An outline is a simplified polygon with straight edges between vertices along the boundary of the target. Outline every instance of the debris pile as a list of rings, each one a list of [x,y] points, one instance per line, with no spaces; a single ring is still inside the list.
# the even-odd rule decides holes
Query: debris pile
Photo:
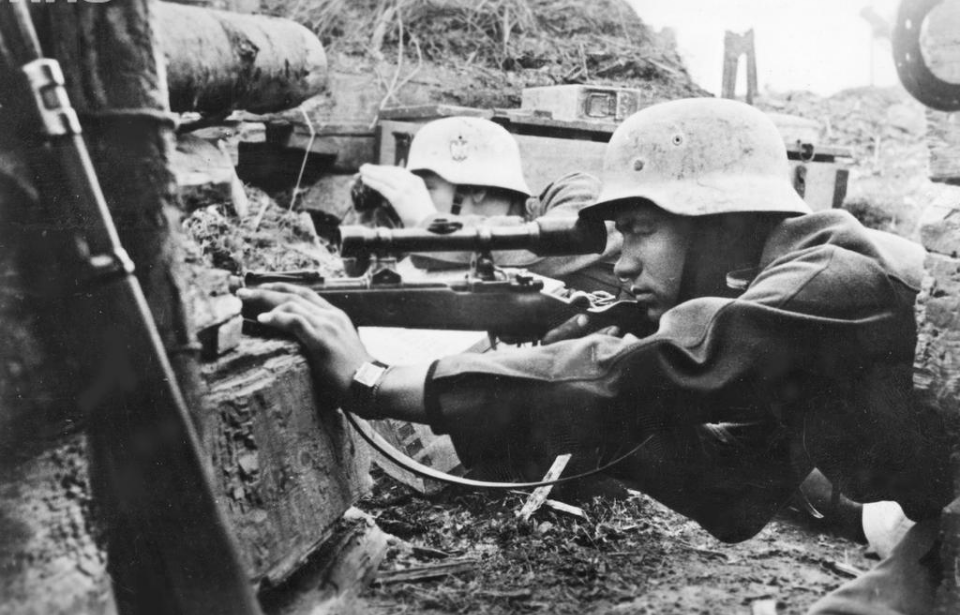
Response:
[[[462,0],[330,0],[292,5],[273,0],[266,3],[271,12],[299,21],[316,32],[330,54],[332,70],[363,56],[372,63],[386,59],[397,64],[415,65],[419,80],[429,81],[442,75],[439,101],[482,107],[519,107],[521,89],[525,87],[576,83],[642,85],[658,97],[669,98],[707,94],[690,80],[670,32],[657,32],[645,25],[632,8],[621,0],[599,0],[589,3],[566,0],[495,0],[479,3]]]
[[[928,181],[928,155],[925,139],[925,108],[900,87],[877,88],[864,87],[844,90],[830,97],[822,97],[809,92],[770,93],[756,102],[757,106],[765,110],[797,115],[823,123],[822,145],[850,148],[852,156],[848,194],[844,206],[868,225],[908,236],[913,236],[922,203],[921,195]]]
[[[194,211],[184,220],[184,228],[191,241],[186,243],[190,262],[239,274],[247,270],[263,269],[270,270],[315,269],[324,275],[342,275],[342,263],[317,236],[310,216],[306,213],[285,208],[264,192],[248,184],[245,188],[250,202],[250,215],[241,220],[227,203],[211,203]]]

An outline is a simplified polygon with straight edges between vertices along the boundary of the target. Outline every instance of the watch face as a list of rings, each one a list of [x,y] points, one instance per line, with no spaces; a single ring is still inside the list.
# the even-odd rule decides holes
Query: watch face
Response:
[[[371,363],[364,363],[357,371],[354,377],[354,381],[366,387],[373,387],[386,369],[384,366],[378,365]]]

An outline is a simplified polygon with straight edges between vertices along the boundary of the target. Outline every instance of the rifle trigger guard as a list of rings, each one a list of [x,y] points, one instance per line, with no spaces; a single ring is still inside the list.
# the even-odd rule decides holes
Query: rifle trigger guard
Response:
[[[42,58],[27,63],[22,69],[27,78],[44,131],[50,137],[81,135],[81,126],[76,112],[72,107],[65,89],[65,81],[60,65],[56,60]]]

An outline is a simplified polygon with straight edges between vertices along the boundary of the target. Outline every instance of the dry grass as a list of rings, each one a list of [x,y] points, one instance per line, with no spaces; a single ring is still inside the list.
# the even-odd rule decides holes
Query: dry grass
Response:
[[[236,273],[254,269],[281,270],[309,268],[319,270],[326,275],[338,273],[341,263],[318,238],[308,214],[290,210],[280,206],[264,192],[248,186],[247,191],[252,214],[244,219],[237,218],[224,204],[212,204],[194,211],[184,220],[183,226],[187,235],[193,242],[191,260]]]
[[[671,40],[649,29],[628,5],[620,0],[598,0],[588,3],[571,0],[356,0],[301,0],[293,4],[272,0],[266,4],[269,11],[298,21],[315,31],[329,51],[381,58],[408,55],[411,62],[422,60],[449,65],[463,65],[518,73],[532,71],[546,74],[553,83],[596,83],[631,80],[681,82],[695,92]]]

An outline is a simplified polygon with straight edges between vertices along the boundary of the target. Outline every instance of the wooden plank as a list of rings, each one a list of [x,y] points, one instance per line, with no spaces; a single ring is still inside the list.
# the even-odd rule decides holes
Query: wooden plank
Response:
[[[543,504],[545,506],[557,512],[559,512],[580,518],[586,520],[587,516],[583,509],[580,507],[557,501],[556,500],[546,499]]]
[[[274,585],[290,575],[328,535],[344,513],[369,489],[369,453],[339,414],[319,399],[309,367],[296,345],[288,341],[245,337],[237,351],[203,368],[210,391],[205,395],[202,433],[213,462],[217,490],[236,537],[249,578]]]
[[[350,608],[357,595],[370,583],[387,552],[388,535],[379,528],[371,517],[354,507],[346,512],[329,539],[325,541],[309,559],[303,562],[294,576],[280,586],[261,592],[260,600],[265,612],[270,615],[317,615],[321,613],[350,613],[357,612],[356,608]]]
[[[378,584],[387,584],[429,580],[474,571],[480,562],[473,558],[460,558],[441,563],[413,568],[381,573],[374,582]]]
[[[535,489],[516,516],[523,521],[528,521],[532,514],[542,506],[552,489],[553,485],[544,485]],[[560,477],[571,457],[569,453],[557,457],[543,478],[543,481],[555,481]]]

